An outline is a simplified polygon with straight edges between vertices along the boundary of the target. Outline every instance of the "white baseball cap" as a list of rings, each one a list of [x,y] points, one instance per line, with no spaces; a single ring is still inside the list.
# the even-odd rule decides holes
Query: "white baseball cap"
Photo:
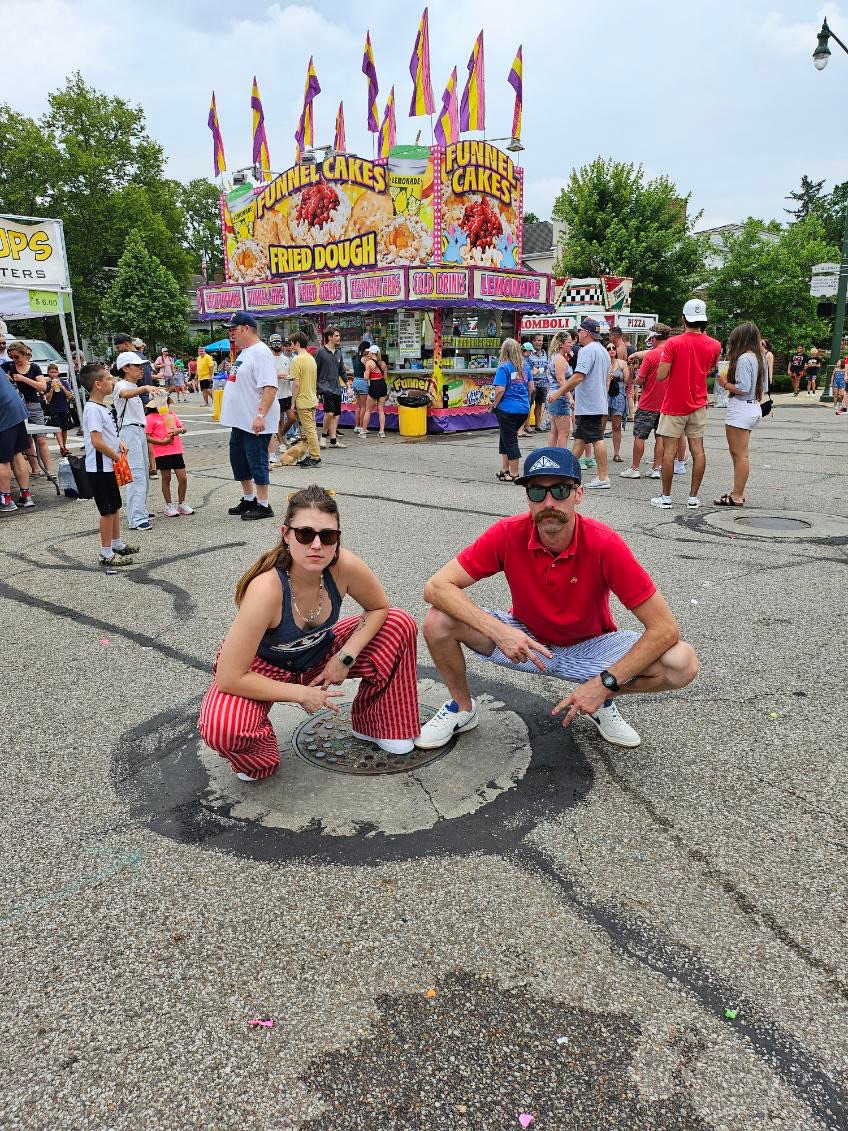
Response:
[[[685,304],[683,308],[683,316],[686,321],[691,322],[707,322],[707,311],[705,301],[698,299],[690,299]]]
[[[381,352],[380,347],[372,344],[373,345],[369,346],[366,352],[377,355],[379,356]]]
[[[124,352],[119,354],[115,363],[115,368],[119,371],[128,365],[133,364],[142,366],[145,364],[144,359],[134,352]]]

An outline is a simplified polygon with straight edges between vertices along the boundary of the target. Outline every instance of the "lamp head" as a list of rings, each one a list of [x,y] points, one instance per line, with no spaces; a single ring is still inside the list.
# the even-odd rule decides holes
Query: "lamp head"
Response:
[[[816,48],[813,54],[814,67],[821,72],[827,66],[831,53],[828,43],[831,33],[829,28],[825,19],[817,38],[818,39]]]

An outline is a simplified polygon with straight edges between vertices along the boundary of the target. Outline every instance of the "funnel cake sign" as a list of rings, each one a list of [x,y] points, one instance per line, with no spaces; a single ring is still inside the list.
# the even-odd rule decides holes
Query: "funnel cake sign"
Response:
[[[461,141],[447,147],[396,146],[386,161],[373,161],[348,154],[332,153],[320,164],[297,164],[263,185],[236,184],[222,199],[221,213],[228,283],[248,284],[281,281],[305,275],[373,269],[425,268],[440,265],[459,268],[478,267],[519,270],[521,262],[521,220],[523,209],[523,171],[516,167],[507,153],[484,141]]]
[[[523,171],[515,166],[507,153],[484,141],[461,141],[444,148],[436,147],[439,187],[435,241],[442,263],[466,267],[475,266],[512,270],[520,269],[521,257],[523,198]]]

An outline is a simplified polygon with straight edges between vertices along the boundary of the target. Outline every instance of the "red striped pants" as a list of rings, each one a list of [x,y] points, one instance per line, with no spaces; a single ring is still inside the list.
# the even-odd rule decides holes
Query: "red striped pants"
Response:
[[[420,730],[416,661],[417,623],[405,610],[390,608],[385,622],[375,636],[362,650],[350,670],[350,678],[361,677],[362,681],[352,705],[352,725],[355,730],[375,738],[399,739],[417,736]],[[202,702],[197,729],[204,742],[231,763],[233,770],[258,778],[270,776],[278,769],[280,758],[276,735],[268,717],[272,702],[254,700],[221,691],[214,679]],[[280,682],[308,685],[324,668],[326,661],[303,673],[288,672],[256,657],[249,670]],[[360,616],[339,619],[333,629],[335,639],[329,655],[337,653],[360,625]]]

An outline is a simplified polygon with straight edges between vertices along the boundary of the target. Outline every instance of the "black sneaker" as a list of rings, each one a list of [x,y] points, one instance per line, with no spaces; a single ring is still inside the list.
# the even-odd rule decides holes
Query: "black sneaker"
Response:
[[[239,503],[235,506],[228,509],[228,515],[242,515],[253,507],[256,501],[257,500],[247,500],[243,496]]]
[[[248,509],[243,512],[241,517],[243,521],[249,521],[273,517],[275,516],[270,504],[266,505],[256,502]]]
[[[322,459],[315,459],[309,456],[307,456],[296,462],[296,466],[305,469],[322,466]]]

